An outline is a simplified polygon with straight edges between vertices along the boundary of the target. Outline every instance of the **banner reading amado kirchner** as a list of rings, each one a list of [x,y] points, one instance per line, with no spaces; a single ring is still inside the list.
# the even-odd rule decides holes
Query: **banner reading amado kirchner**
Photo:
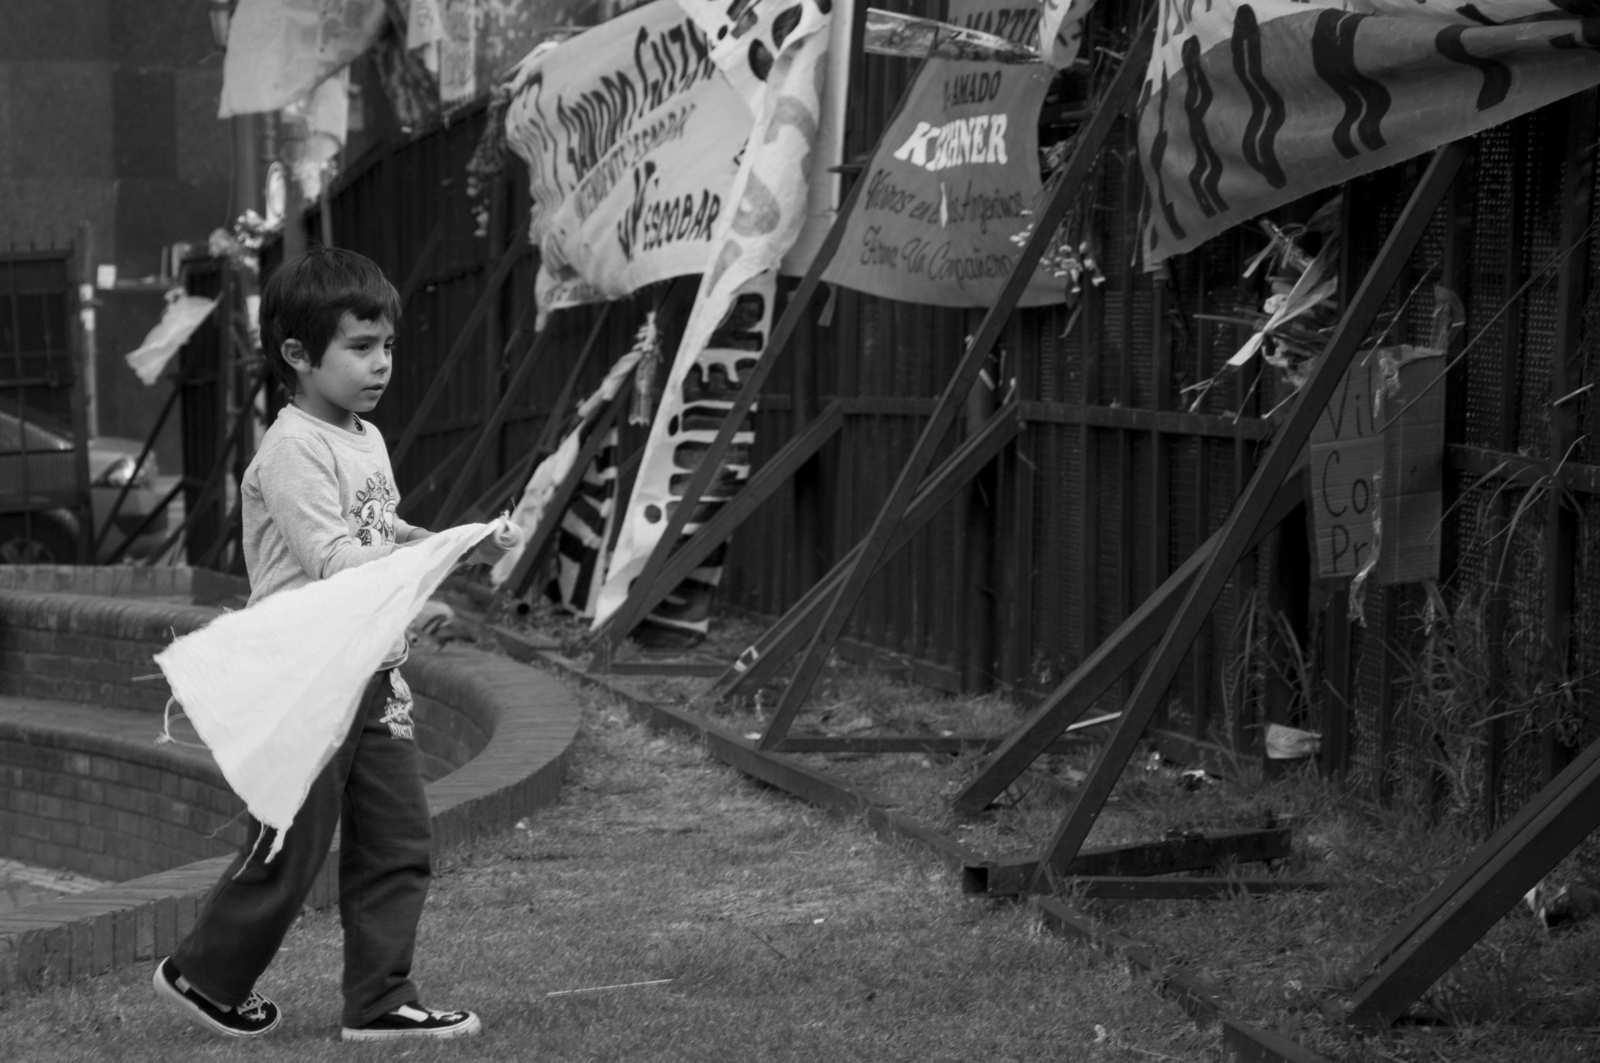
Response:
[[[566,306],[623,297],[652,282],[703,271],[737,170],[737,159],[752,126],[752,114],[711,59],[712,43],[677,3],[655,2],[618,17],[559,44],[535,49],[514,71],[506,121],[507,143],[529,164],[531,196],[530,241],[542,249],[538,295],[541,314]]]
[[[1469,5],[1453,0],[1207,0],[1163,0],[1155,47],[1141,97],[1139,146],[1152,208],[1143,243],[1145,264],[1150,267],[1264,211],[1498,124],[1600,82],[1600,33],[1593,3],[1570,0],[1507,0]]]
[[[1014,238],[1025,230],[1042,187],[1037,134],[1038,113],[1054,71],[1046,65],[929,59],[912,87],[910,99],[888,131],[862,180],[866,181],[838,250],[823,279],[864,293],[916,303],[950,306],[992,306],[1021,250]],[[949,21],[1035,48],[1039,41],[1040,5],[1022,0],[952,0]],[[1064,300],[1065,284],[1040,270],[1021,298],[1022,305],[1036,306]]]

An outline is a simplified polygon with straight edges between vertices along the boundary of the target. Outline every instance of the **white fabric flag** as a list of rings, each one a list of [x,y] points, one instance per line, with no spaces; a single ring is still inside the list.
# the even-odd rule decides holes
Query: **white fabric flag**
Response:
[[[139,348],[125,355],[125,362],[146,386],[154,385],[170,360],[214,309],[218,300],[184,294],[182,288],[173,288],[166,294],[166,305],[161,320],[150,331]]]
[[[496,524],[469,524],[444,531],[379,560],[339,572],[329,578],[268,597],[250,608],[224,614],[198,631],[178,639],[154,657],[183,710],[215,758],[226,779],[256,819],[276,831],[267,860],[276,855],[311,786],[350,730],[364,687],[416,615],[463,554],[496,529]]]
[[[316,85],[354,60],[376,41],[388,18],[383,0],[240,0],[231,20],[223,66],[223,83],[218,117],[275,111],[308,94]]]

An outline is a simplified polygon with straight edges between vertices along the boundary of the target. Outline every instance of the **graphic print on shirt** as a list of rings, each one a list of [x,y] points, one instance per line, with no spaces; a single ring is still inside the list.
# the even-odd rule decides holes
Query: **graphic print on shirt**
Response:
[[[357,491],[350,515],[355,518],[357,526],[355,533],[362,546],[372,546],[376,542],[393,542],[395,517],[398,501],[398,495],[383,473],[379,472],[369,477],[364,489]]]
[[[414,726],[412,716],[413,698],[408,685],[402,677],[398,669],[392,669],[390,673],[391,694],[385,705],[381,721],[389,727],[392,739],[414,740]]]

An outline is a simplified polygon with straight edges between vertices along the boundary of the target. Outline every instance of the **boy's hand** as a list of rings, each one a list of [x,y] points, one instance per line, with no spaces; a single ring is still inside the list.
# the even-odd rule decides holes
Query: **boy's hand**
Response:
[[[493,531],[478,544],[470,560],[492,565],[507,553],[522,546],[524,542],[524,536],[522,530],[503,515],[494,522]]]

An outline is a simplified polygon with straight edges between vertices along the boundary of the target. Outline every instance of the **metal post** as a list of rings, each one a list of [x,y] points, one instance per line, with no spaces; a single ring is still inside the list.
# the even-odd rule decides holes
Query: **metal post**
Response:
[[[78,225],[74,250],[77,320],[73,333],[76,338],[75,358],[77,371],[71,393],[71,412],[75,437],[74,466],[79,504],[78,553],[82,564],[94,564],[94,517],[88,458],[88,443],[96,417],[94,410],[96,383],[96,339],[94,294],[93,228],[86,220]],[[25,430],[22,437],[23,467],[27,465],[27,444]]]

